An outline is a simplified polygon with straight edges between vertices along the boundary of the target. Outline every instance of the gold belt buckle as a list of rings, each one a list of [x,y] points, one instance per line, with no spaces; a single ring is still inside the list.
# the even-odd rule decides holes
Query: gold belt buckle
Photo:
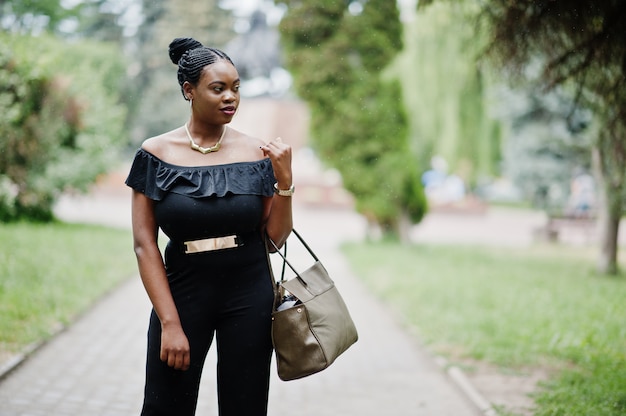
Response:
[[[240,246],[237,235],[232,235],[220,237],[203,239],[183,242],[186,248],[184,254],[190,254],[224,249],[233,248]]]

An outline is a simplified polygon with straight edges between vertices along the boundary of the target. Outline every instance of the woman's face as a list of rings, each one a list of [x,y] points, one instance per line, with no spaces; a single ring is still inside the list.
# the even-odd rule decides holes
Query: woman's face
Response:
[[[202,72],[197,86],[191,88],[190,92],[193,99],[193,103],[192,110],[195,116],[208,123],[221,124],[225,124],[230,122],[235,114],[240,100],[240,92],[239,94],[240,81],[238,73],[235,67],[229,62],[225,60],[217,60],[219,61],[205,67]]]

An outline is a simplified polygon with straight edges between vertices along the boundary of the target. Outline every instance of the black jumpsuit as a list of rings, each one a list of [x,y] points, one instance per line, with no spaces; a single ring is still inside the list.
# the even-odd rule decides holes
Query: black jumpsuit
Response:
[[[136,154],[126,184],[155,201],[154,213],[159,227],[169,238],[164,257],[169,285],[185,332],[190,342],[191,367],[186,371],[175,370],[160,360],[160,321],[153,310],[149,326],[145,394],[142,415],[194,416],[204,359],[216,333],[218,361],[217,369],[219,412],[220,416],[266,416],[269,384],[269,371],[272,349],[270,330],[274,292],[261,230],[264,197],[273,195],[274,173],[269,159],[210,166],[187,167],[168,164],[140,148]],[[185,255],[184,241],[236,235],[241,246]]]

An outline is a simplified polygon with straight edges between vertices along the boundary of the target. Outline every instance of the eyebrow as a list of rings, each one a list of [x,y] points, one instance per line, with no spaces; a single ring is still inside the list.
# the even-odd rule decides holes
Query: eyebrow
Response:
[[[227,83],[223,81],[215,80],[217,81],[212,81],[208,84],[209,86],[214,84],[227,85]],[[232,83],[239,83],[242,81],[238,78]]]

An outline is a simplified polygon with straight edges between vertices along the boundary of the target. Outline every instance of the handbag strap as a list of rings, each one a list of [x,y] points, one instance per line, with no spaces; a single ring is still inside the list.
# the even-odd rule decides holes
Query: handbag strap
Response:
[[[298,232],[294,229],[292,229],[292,231],[298,238],[302,244],[307,250],[317,263],[319,260],[315,253],[313,251],[309,246],[304,240]]]
[[[283,264],[280,282],[284,281],[285,265],[286,263],[295,274],[298,279],[303,285],[307,285],[303,278],[300,275],[293,265],[287,260],[287,242],[284,243],[284,255],[269,236],[266,237],[270,243],[274,248],[276,253],[277,253],[281,256],[283,260]],[[304,240],[300,234],[293,228],[292,231],[300,241],[301,243],[307,250],[316,262],[320,262],[318,258],[313,251]]]

